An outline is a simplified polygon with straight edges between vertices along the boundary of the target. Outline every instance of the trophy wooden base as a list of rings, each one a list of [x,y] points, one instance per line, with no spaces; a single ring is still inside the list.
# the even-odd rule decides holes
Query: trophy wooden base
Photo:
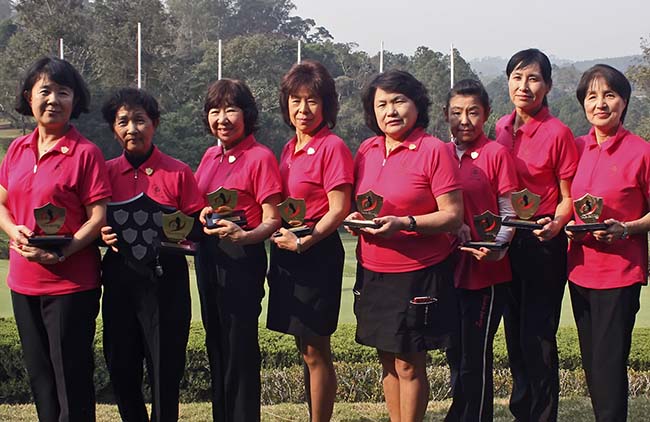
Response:
[[[375,222],[371,220],[345,220],[342,222],[342,226],[343,225],[350,228],[372,228],[376,229],[381,227],[381,224]]]
[[[303,226],[293,227],[289,228],[288,230],[298,237],[303,237],[311,234],[312,232],[312,228],[308,226],[304,225]],[[280,237],[281,233],[278,231],[273,234],[272,237]]]
[[[162,250],[172,253],[176,254],[189,255],[195,256],[197,249],[195,243],[190,241],[185,240],[180,242],[165,241],[161,241],[160,245]]]
[[[604,223],[586,223],[584,224],[577,224],[573,225],[565,226],[565,230],[572,232],[582,233],[583,232],[591,232],[601,230],[606,230],[609,226]]]
[[[492,250],[503,250],[509,247],[509,242],[498,242],[476,241],[471,241],[469,242],[464,242],[461,246],[477,249],[479,249],[483,247]]]
[[[38,236],[33,236],[28,239],[28,243],[29,245],[44,249],[52,249],[61,247],[67,245],[72,239],[72,235],[36,235]]]
[[[543,225],[539,224],[534,221],[524,220],[518,219],[511,216],[507,216],[501,220],[503,226],[513,227],[518,229],[531,230],[535,230],[543,228]]]
[[[219,226],[215,223],[219,220],[222,219],[233,222],[239,226],[246,226],[247,222],[245,215],[243,211],[235,211],[229,214],[225,215],[214,213],[210,213],[206,215],[206,227],[209,229],[215,229]]]

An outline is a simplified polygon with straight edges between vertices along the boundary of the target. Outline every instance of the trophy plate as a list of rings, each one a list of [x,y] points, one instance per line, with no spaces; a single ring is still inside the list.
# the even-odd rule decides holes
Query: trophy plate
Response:
[[[506,216],[502,221],[502,225],[510,227],[514,227],[518,229],[531,230],[535,230],[543,228],[543,224],[539,224],[534,221],[517,219],[517,218],[510,216]]]
[[[462,244],[462,246],[476,249],[480,249],[482,247],[492,250],[503,250],[509,247],[509,242],[500,242],[478,241],[469,241],[471,242],[466,242]]]
[[[372,228],[376,229],[381,227],[381,224],[375,222],[371,220],[345,220],[342,222],[342,226],[343,225],[350,228]]]
[[[577,224],[564,227],[566,231],[579,233],[586,232],[591,232],[601,230],[606,230],[609,226],[604,223],[588,223],[584,224]]]

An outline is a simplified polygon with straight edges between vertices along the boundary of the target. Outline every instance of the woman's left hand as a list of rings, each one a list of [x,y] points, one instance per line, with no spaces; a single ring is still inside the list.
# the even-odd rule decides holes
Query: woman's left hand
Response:
[[[204,227],[204,232],[209,235],[213,235],[217,236],[221,239],[227,238],[234,243],[240,243],[245,241],[247,235],[246,231],[236,224],[226,219],[218,219],[216,223],[217,228],[213,229],[209,229],[206,227]]]
[[[558,221],[549,217],[545,217],[535,221],[539,224],[543,225],[542,229],[532,230],[533,234],[541,241],[548,241],[554,238],[563,228],[558,222]]]
[[[592,232],[592,236],[597,240],[604,243],[610,244],[617,240],[621,239],[625,231],[625,228],[622,223],[617,220],[613,219],[608,219],[603,222],[609,226],[606,230],[600,230]]]
[[[10,248],[31,262],[34,262],[46,265],[51,265],[59,263],[59,256],[57,253],[32,246],[22,244],[18,244],[12,241],[10,244]]]
[[[370,234],[380,236],[385,238],[389,238],[393,236],[397,231],[404,230],[408,227],[408,223],[404,222],[405,218],[401,217],[391,216],[384,216],[373,219],[374,222],[379,224],[382,226],[376,229],[370,228],[365,228],[359,229]]]
[[[275,243],[278,248],[288,250],[293,252],[297,252],[297,248],[298,238],[294,233],[289,230],[285,228],[281,228],[277,231],[282,235],[275,237],[271,237],[271,240]]]

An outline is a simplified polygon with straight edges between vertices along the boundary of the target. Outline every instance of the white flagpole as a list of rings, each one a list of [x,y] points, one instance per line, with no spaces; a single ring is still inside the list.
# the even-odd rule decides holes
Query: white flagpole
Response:
[[[454,50],[453,43],[451,44],[450,57],[450,74],[451,88],[453,88],[454,84],[455,63]]]
[[[141,58],[141,24],[139,21],[137,24],[137,73],[138,71],[137,80],[137,85],[138,89],[141,89],[142,85],[142,80],[141,76],[142,70],[141,65],[142,67]]]
[[[297,63],[301,63],[301,40],[298,40],[297,53]]]
[[[380,43],[380,55],[379,72],[382,73],[383,73],[384,65],[384,43],[382,40]]]
[[[222,41],[220,38],[218,41],[218,80],[221,80],[222,78]]]
[[[61,60],[65,59],[64,58],[64,47],[63,38],[60,38],[59,41],[59,47],[60,53],[59,55]]]

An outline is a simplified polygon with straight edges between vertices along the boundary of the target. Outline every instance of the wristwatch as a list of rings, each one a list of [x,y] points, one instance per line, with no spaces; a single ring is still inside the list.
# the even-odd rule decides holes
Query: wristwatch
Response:
[[[629,238],[629,233],[627,224],[625,222],[621,222],[621,224],[623,227],[623,232],[621,235],[621,239],[624,240]]]
[[[417,224],[416,219],[412,216],[411,215],[407,216],[408,220],[409,220],[409,224],[406,230],[412,232],[413,232],[416,230]]]

